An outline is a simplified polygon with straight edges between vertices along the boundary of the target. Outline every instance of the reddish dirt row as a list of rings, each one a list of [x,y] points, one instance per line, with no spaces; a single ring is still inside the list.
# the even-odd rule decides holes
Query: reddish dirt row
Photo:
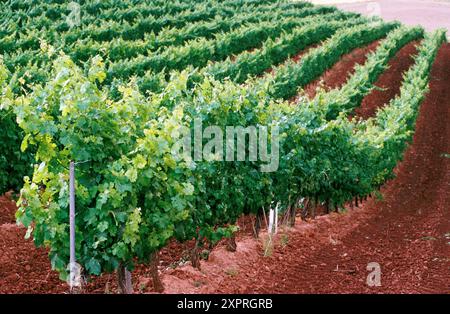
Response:
[[[57,273],[51,271],[50,266],[50,262],[44,250],[39,250],[35,248],[31,240],[24,240],[25,229],[12,224],[4,224],[0,226],[0,293],[51,293],[64,292],[66,289],[64,283],[59,280]]]
[[[14,204],[10,199],[10,196],[8,192],[8,196],[6,196],[0,197],[0,225],[9,223],[14,224],[15,222],[15,214],[16,208]]]
[[[388,69],[383,72],[375,84],[377,89],[372,90],[370,94],[366,96],[362,103],[362,105],[356,109],[354,114],[359,117],[366,119],[375,115],[377,109],[382,105],[387,104],[390,100],[394,98],[399,94],[403,79],[404,74],[414,63],[414,57],[417,52],[418,41],[414,41],[404,46],[390,61],[388,65]]]
[[[298,100],[299,96],[305,95],[310,98],[313,98],[316,94],[318,88],[324,88],[325,90],[329,90],[341,87],[354,72],[354,67],[358,64],[363,64],[371,52],[375,51],[379,44],[378,40],[366,46],[357,48],[342,56],[342,58],[316,80],[308,84],[299,95],[292,98],[291,100],[294,101]]]
[[[60,281],[56,272],[51,271],[50,262],[45,250],[35,248],[31,240],[24,240],[26,229],[15,225],[15,216],[16,206],[9,196],[0,197],[0,293],[35,293],[64,292],[66,289],[64,284]]]

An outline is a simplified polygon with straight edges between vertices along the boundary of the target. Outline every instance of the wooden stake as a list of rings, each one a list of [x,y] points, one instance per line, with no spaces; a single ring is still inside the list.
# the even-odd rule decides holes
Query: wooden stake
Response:
[[[70,253],[69,262],[69,279],[70,293],[76,294],[80,292],[82,287],[81,272],[81,266],[76,263],[75,246],[75,206],[75,162],[71,160],[69,168],[69,255]]]
[[[119,266],[117,270],[117,276],[119,291],[120,294],[133,294],[132,279],[131,274],[123,264],[119,264]]]
[[[151,276],[153,281],[154,289],[155,291],[160,293],[164,291],[164,286],[160,278],[158,270],[159,256],[158,252],[155,252],[151,254],[150,259],[150,268]]]
[[[226,247],[227,251],[232,252],[236,252],[237,246],[236,241],[235,234],[234,232],[230,238],[228,238],[227,245]]]
[[[196,268],[200,270],[201,268],[199,253],[199,239],[197,238],[195,242],[194,248],[191,251],[191,263],[192,267]]]

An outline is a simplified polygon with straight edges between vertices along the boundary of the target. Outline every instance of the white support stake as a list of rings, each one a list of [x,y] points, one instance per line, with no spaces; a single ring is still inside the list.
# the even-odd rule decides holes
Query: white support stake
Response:
[[[277,234],[278,230],[278,215],[279,203],[277,203],[274,213],[275,228],[275,232],[273,233]]]
[[[75,164],[72,160],[70,163],[69,176],[69,210],[70,232],[70,261],[69,265],[70,271],[70,277],[69,282],[71,291],[75,287],[80,287],[80,267],[76,264],[75,251]]]
[[[270,234],[276,234],[278,231],[278,211],[280,202],[279,204],[278,202],[275,208],[270,208],[269,215],[269,225],[268,230]]]
[[[274,233],[273,232],[274,215],[274,211],[273,208],[270,208],[269,213],[269,225],[268,229],[270,234]]]

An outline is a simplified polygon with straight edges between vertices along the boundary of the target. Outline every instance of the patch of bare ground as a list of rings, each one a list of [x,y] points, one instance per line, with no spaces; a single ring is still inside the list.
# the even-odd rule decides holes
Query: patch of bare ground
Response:
[[[364,99],[361,106],[356,109],[354,115],[366,119],[375,115],[377,109],[387,103],[398,95],[403,81],[403,75],[414,63],[414,56],[416,55],[418,42],[417,40],[406,45],[401,49],[397,53],[388,63],[388,67],[381,75],[375,84],[376,88],[369,93]]]
[[[329,90],[340,87],[345,84],[350,76],[354,73],[355,67],[358,64],[364,64],[368,56],[371,52],[375,51],[379,44],[378,40],[366,46],[357,48],[353,50],[349,53],[342,56],[342,58],[329,69],[322,74],[319,78],[305,86],[299,94],[291,98],[291,102],[297,102],[301,96],[306,96],[309,98],[314,98],[319,88]]]

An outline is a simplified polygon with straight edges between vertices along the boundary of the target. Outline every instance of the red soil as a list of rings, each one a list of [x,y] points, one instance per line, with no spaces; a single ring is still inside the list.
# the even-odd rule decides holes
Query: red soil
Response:
[[[14,224],[15,222],[15,215],[16,207],[13,201],[11,199],[9,194],[8,196],[6,196],[0,197],[0,225],[9,223]]]
[[[390,60],[388,69],[384,71],[375,84],[378,89],[372,90],[370,94],[365,97],[360,107],[355,110],[355,115],[366,119],[375,115],[377,109],[382,105],[387,104],[390,100],[394,98],[399,94],[403,79],[404,74],[414,63],[414,57],[417,51],[416,47],[419,41],[414,41],[406,45]]]
[[[234,253],[226,252],[221,244],[213,250],[208,261],[202,262],[202,271],[195,270],[187,264],[172,271],[168,266],[183,256],[184,247],[174,242],[161,253],[161,271],[168,292],[285,292],[298,293],[305,292],[346,293],[351,292],[374,293],[386,292],[409,293],[450,292],[450,188],[450,159],[443,157],[444,153],[450,153],[450,92],[448,85],[450,78],[450,43],[441,48],[433,68],[429,94],[422,105],[417,123],[414,141],[405,154],[404,160],[396,169],[398,176],[382,188],[383,200],[370,199],[359,209],[348,208],[347,214],[332,213],[313,220],[299,221],[293,229],[281,232],[269,257],[263,257],[264,234],[259,242],[246,235],[250,232],[248,217],[240,221],[244,229],[238,237],[238,251]],[[14,204],[5,198],[0,198],[0,293],[29,293],[33,292],[60,293],[67,291],[67,285],[59,280],[57,274],[51,270],[46,249],[36,249],[30,240],[24,240],[25,229],[11,224],[14,220]],[[90,282],[85,292],[103,293],[116,291],[115,276],[104,275]],[[152,286],[146,266],[139,266],[133,273],[135,292],[151,292]],[[366,267],[369,262],[379,262],[382,272],[381,287],[367,287],[366,280],[368,273]],[[382,92],[379,97],[371,96],[364,101],[361,111],[381,105],[389,98]],[[388,93],[396,94],[394,89]]]
[[[354,67],[358,64],[363,64],[366,60],[369,54],[370,53],[376,50],[377,46],[379,45],[379,41],[376,41],[366,46],[354,49],[353,51],[345,55],[331,68],[322,74],[321,77],[310,83],[304,87],[301,94],[292,98],[291,101],[296,101],[300,96],[305,95],[312,99],[315,95],[318,88],[323,88],[326,90],[330,90],[336,88],[341,87],[354,72]]]
[[[44,250],[37,250],[31,240],[24,240],[26,229],[15,225],[15,218],[16,204],[8,197],[4,196],[0,198],[0,293],[37,293],[62,292],[66,289],[64,284],[58,279],[58,275],[50,270],[50,262]]]
[[[60,281],[57,273],[50,270],[50,262],[44,250],[40,250],[35,248],[31,240],[24,240],[25,229],[12,224],[2,224],[0,227],[0,293],[61,293],[67,290],[66,284]]]

